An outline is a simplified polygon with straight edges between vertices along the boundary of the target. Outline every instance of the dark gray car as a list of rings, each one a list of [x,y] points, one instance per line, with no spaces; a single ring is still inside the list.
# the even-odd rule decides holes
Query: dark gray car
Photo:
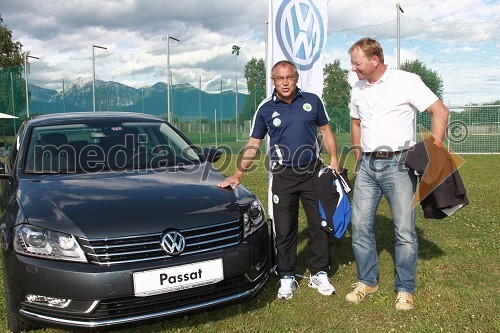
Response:
[[[75,113],[40,116],[23,124],[5,163],[0,163],[1,192],[0,205],[0,228],[3,252],[3,272],[8,328],[14,332],[31,329],[36,323],[69,327],[92,328],[136,322],[201,309],[252,296],[265,284],[269,273],[269,234],[264,210],[258,199],[242,186],[234,190],[217,188],[217,183],[225,178],[210,164],[219,158],[219,152],[213,149],[200,150],[172,126],[159,118],[142,114],[104,112],[100,113]]]

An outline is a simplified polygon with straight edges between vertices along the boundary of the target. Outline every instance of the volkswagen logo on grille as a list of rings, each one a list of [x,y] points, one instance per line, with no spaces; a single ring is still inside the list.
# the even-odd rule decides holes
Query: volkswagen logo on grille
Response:
[[[162,236],[161,246],[166,253],[172,256],[180,255],[184,251],[186,243],[184,236],[180,232],[176,231],[168,231]]]
[[[318,8],[314,5],[313,1],[307,0],[284,0],[278,10],[275,25],[275,29],[278,41],[281,49],[286,58],[297,65],[298,69],[303,71],[311,69],[322,53],[326,40],[326,33],[323,20]]]

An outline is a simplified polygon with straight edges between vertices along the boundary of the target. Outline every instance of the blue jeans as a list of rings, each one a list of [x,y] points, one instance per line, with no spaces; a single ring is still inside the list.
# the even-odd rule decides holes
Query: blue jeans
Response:
[[[352,208],[352,245],[356,263],[359,281],[366,285],[373,286],[377,285],[379,277],[378,259],[375,236],[373,229],[378,206],[383,195],[385,196],[389,204],[393,218],[395,233],[395,292],[404,291],[414,293],[416,286],[415,280],[416,274],[418,247],[415,225],[415,209],[409,209],[416,189],[416,178],[412,170],[408,169],[404,164],[406,152],[389,158],[377,159],[367,156],[362,156],[355,184]]]

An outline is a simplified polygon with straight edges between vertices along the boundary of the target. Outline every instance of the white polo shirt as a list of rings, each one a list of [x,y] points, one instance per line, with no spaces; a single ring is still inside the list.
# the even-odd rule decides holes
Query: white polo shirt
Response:
[[[350,117],[360,119],[361,133],[361,146],[364,152],[385,151],[396,151],[410,148],[415,144],[414,137],[414,118],[417,110],[421,112],[426,110],[429,106],[438,100],[437,96],[425,85],[418,75],[404,71],[387,69],[382,77],[372,85],[366,80],[359,80],[354,85],[351,93],[350,110]]]

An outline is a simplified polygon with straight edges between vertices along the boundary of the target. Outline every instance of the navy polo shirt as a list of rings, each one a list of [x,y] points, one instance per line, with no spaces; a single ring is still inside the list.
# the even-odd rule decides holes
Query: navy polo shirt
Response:
[[[319,156],[321,149],[320,144],[317,138],[317,127],[328,124],[330,120],[325,110],[322,100],[315,94],[303,91],[297,88],[297,93],[291,104],[281,101],[274,91],[271,97],[263,101],[255,113],[252,126],[251,137],[258,139],[263,139],[267,133],[270,137],[270,157],[272,161],[276,161],[288,167],[302,167],[307,165],[316,160]]]

